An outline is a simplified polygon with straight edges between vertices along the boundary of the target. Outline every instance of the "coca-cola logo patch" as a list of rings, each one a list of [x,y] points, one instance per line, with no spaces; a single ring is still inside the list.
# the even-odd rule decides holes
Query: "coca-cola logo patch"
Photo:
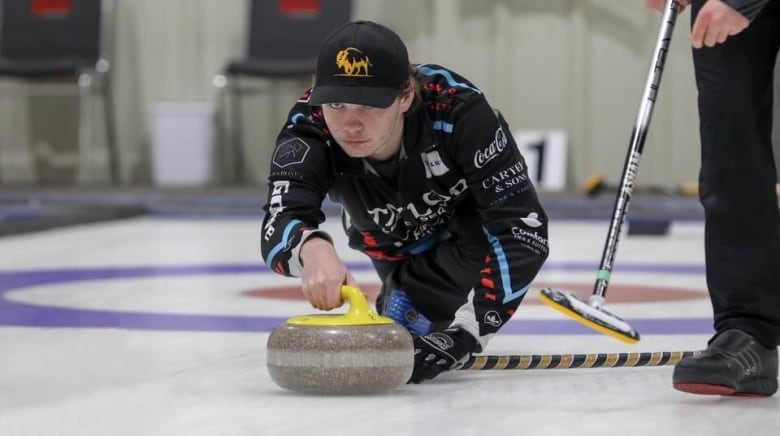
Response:
[[[495,133],[495,139],[486,147],[477,151],[474,156],[474,166],[477,168],[482,168],[489,162],[497,157],[506,147],[508,143],[508,139],[502,128],[500,126]]]

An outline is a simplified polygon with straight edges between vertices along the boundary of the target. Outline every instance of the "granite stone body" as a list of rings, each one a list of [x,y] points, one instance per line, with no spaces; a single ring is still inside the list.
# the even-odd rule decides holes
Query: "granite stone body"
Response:
[[[398,324],[319,326],[296,325],[285,323],[274,329],[269,336],[267,346],[267,366],[272,379],[281,387],[298,392],[321,394],[357,394],[381,392],[395,388],[406,383],[411,375],[414,361],[412,337],[406,329]]]

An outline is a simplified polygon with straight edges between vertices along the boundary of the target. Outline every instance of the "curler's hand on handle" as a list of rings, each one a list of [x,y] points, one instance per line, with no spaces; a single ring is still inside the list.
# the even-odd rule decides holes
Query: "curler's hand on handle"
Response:
[[[307,240],[302,247],[300,256],[303,266],[303,270],[301,287],[304,295],[312,307],[323,310],[330,310],[340,307],[343,303],[341,292],[342,285],[357,286],[356,281],[336,252],[331,242],[323,238],[314,237]]]

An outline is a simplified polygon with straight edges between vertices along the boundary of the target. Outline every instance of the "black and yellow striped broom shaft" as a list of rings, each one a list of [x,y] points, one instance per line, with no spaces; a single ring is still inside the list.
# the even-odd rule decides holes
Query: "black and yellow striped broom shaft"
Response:
[[[699,355],[701,351],[665,351],[661,352],[598,353],[586,354],[554,354],[532,355],[477,355],[470,358],[459,370],[516,370],[551,369],[602,368],[659,366],[673,365],[683,358],[689,356]]]

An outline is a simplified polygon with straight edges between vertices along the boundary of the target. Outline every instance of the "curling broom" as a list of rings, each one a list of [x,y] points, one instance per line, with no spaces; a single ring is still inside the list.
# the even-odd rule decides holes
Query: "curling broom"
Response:
[[[629,205],[639,164],[661,79],[665,61],[679,9],[679,5],[676,0],[667,0],[666,6],[654,51],[653,60],[647,78],[635,125],[631,136],[630,147],[625,161],[622,178],[617,195],[612,218],[593,292],[587,302],[574,295],[551,288],[541,289],[541,300],[553,308],[600,332],[627,343],[637,343],[640,338],[639,333],[620,317],[604,309],[605,298],[617,248],[619,234]]]

